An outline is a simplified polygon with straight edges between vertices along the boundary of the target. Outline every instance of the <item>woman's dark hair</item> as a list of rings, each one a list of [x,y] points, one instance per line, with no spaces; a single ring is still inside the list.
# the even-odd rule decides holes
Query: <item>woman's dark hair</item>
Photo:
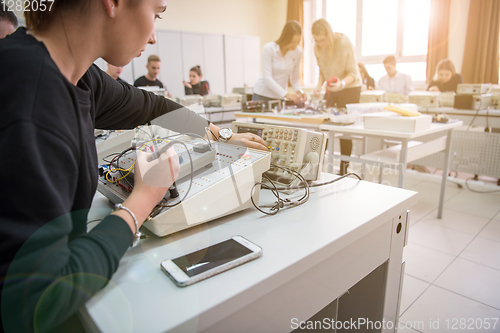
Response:
[[[85,0],[55,0],[51,5],[50,10],[40,11],[24,11],[24,16],[27,29],[32,29],[41,31],[47,28],[53,21],[56,16],[60,13],[65,10],[73,9],[86,10],[86,7],[93,1]]]
[[[197,75],[201,77],[202,75],[201,69],[199,65],[196,66],[190,69],[190,71],[197,73]]]
[[[452,61],[449,59],[441,59],[443,60],[439,61],[436,67],[436,75],[439,70],[447,70],[452,72],[452,76],[456,74],[456,70],[454,65]]]
[[[282,31],[282,33],[278,40],[275,41],[280,47],[281,48],[289,44],[292,40],[295,35],[302,35],[302,29],[300,25],[297,21],[288,21],[285,25]]]

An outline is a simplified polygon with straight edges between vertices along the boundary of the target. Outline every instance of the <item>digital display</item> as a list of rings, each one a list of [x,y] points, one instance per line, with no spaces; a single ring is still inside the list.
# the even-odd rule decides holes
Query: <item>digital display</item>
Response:
[[[260,136],[258,137],[262,137],[263,129],[259,129],[246,127],[238,127],[238,133],[250,133]]]
[[[190,277],[192,277],[224,264],[252,253],[253,252],[233,239],[230,239],[225,241],[177,258],[171,260],[185,273]]]

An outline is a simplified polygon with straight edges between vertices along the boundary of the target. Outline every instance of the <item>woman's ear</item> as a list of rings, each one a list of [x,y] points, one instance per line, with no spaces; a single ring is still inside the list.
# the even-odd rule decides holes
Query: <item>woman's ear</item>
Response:
[[[109,17],[114,18],[116,9],[115,8],[117,5],[118,0],[101,0]]]

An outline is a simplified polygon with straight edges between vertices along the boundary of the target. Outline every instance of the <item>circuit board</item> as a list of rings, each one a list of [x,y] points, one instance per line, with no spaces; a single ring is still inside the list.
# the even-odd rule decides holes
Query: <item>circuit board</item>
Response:
[[[253,185],[261,180],[262,174],[270,168],[270,154],[266,152],[223,143],[212,143],[211,151],[203,153],[192,152],[194,146],[200,143],[199,139],[191,140],[187,139],[183,141],[187,146],[192,158],[194,171],[191,178],[191,164],[185,147],[181,144],[174,144],[177,153],[182,160],[181,167],[182,174],[176,181],[178,196],[171,198],[168,191],[165,197],[163,207],[157,206],[144,226],[159,236],[164,236],[235,212],[252,206],[251,197],[258,203],[260,188]],[[123,202],[128,196],[132,189],[131,174],[119,181],[103,174],[99,179],[98,190],[113,203]],[[135,158],[134,154],[122,155],[118,164],[120,168],[125,170],[131,167]]]

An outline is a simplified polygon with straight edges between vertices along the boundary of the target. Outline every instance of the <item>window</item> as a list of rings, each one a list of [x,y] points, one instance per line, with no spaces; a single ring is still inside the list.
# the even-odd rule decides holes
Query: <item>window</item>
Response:
[[[310,30],[313,22],[321,17],[328,20],[334,31],[343,33],[348,36],[355,48],[356,60],[364,63],[369,73],[376,81],[386,74],[382,61],[387,55],[395,55],[397,59],[397,69],[403,73],[410,75],[414,82],[426,82],[426,62],[430,5],[430,0],[304,0],[304,36],[305,40],[304,61],[304,85],[316,85],[319,72],[314,55],[312,35]]]

